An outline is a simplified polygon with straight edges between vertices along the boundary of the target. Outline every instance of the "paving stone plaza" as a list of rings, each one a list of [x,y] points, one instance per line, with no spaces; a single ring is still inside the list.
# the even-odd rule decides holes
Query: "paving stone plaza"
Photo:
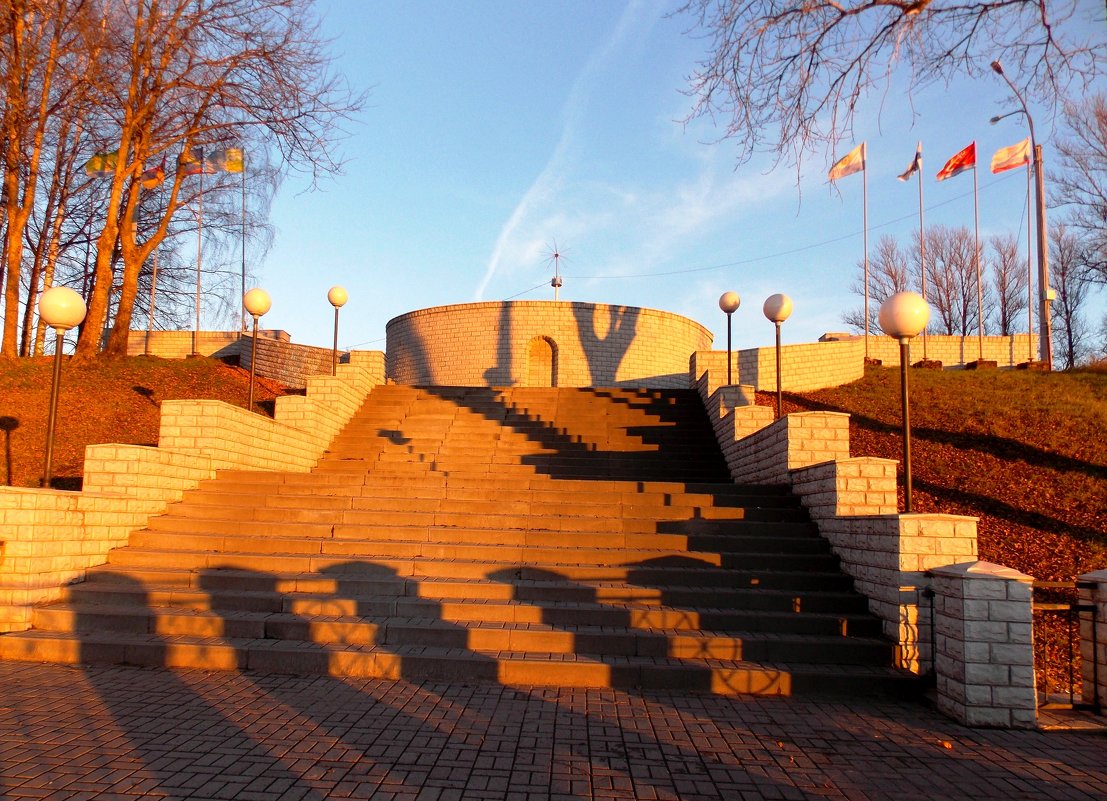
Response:
[[[686,693],[509,688],[492,684],[441,684],[112,667],[85,667],[0,663],[0,797],[7,799],[240,799],[250,801],[338,798],[375,799],[682,799],[872,799],[1107,799],[1107,738],[1104,734],[968,729],[919,703],[872,700],[725,697]]]

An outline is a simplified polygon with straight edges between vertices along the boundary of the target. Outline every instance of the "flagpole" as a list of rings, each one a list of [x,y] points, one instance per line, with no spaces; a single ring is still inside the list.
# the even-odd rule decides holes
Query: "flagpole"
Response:
[[[200,169],[198,206],[197,253],[195,298],[195,325],[193,339],[193,347],[192,351],[194,356],[199,355],[199,340],[201,305],[201,275],[202,253],[203,187],[203,178],[205,167],[203,147],[200,147]]]
[[[979,360],[983,362],[983,324],[982,301],[982,283],[980,257],[979,225],[978,181],[977,177],[978,173],[974,152],[973,174],[974,178],[974,206],[975,228],[975,260],[978,296],[978,340]]]
[[[923,186],[923,175],[921,153],[921,140],[916,148],[919,155],[919,162],[917,166],[919,200],[920,262],[920,293],[924,301],[926,300],[926,253],[924,219]],[[922,332],[923,356],[923,361],[927,361],[927,333],[925,325]]]
[[[863,199],[863,235],[864,257],[864,288],[865,292],[864,303],[864,310],[865,326],[864,330],[865,342],[865,358],[869,359],[869,331],[870,327],[869,304],[869,265],[868,242],[868,216],[867,193],[867,152],[866,143],[862,142]]]
[[[1026,163],[1027,173],[1027,265],[1028,321],[1028,363],[1034,361],[1032,337],[1033,325],[1032,272],[1033,257],[1032,252],[1032,235],[1031,230],[1033,226],[1032,218],[1033,210],[1031,199],[1031,162],[1028,158]]]
[[[245,298],[246,268],[245,246],[246,240],[246,224],[245,205],[246,193],[245,170],[245,148],[242,148],[242,158],[241,201],[240,205],[241,213],[241,297]],[[244,307],[242,307],[241,322],[239,334],[239,339],[241,339],[246,328],[246,315]]]

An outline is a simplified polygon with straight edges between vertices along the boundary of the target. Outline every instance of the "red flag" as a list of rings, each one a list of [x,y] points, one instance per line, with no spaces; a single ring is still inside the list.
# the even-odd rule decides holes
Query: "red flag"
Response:
[[[993,156],[990,169],[993,174],[1012,169],[1028,164],[1030,160],[1030,140],[1027,138],[1014,145],[999,149]]]
[[[953,156],[937,174],[937,180],[941,181],[959,174],[969,169],[975,168],[976,162],[976,144],[974,140],[971,144]]]

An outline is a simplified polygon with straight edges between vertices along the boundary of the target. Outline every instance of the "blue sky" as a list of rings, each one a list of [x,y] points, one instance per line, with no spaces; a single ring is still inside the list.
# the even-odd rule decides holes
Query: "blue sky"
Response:
[[[720,293],[733,288],[743,299],[733,323],[736,348],[772,344],[772,328],[760,311],[765,297],[780,291],[792,296],[796,309],[784,328],[784,342],[812,341],[825,331],[845,330],[840,315],[861,302],[850,290],[862,252],[862,180],[860,174],[840,180],[836,191],[825,179],[831,156],[811,153],[801,173],[764,158],[736,166],[735,149],[704,121],[682,126],[692,100],[682,93],[705,43],[684,33],[688,19],[666,17],[673,0],[474,2],[323,0],[318,3],[340,69],[354,86],[371,92],[344,145],[346,172],[309,192],[302,178],[288,178],[272,208],[277,240],[255,274],[274,299],[262,326],[286,329],[297,343],[330,345],[333,314],[325,296],[330,285],[343,284],[351,298],[342,312],[340,345],[382,349],[386,321],[413,309],[475,300],[552,299],[550,254],[555,241],[563,257],[561,299],[652,307],[685,314],[715,330],[717,347],[725,347],[725,318],[716,305]],[[858,116],[855,141],[868,140],[870,251],[885,232],[907,240],[918,225],[917,184],[896,181],[923,140],[926,222],[973,226],[972,173],[937,184],[933,176],[947,159],[974,139],[978,144],[981,234],[1025,230],[1025,171],[988,174],[990,153],[1027,135],[1018,115],[991,127],[987,119],[1014,107],[1005,85],[992,74],[905,98],[896,86],[870,100]],[[1034,115],[1049,160],[1055,132],[1044,109]]]

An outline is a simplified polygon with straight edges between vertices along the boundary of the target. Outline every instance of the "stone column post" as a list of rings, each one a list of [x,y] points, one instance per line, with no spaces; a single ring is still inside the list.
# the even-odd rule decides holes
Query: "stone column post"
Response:
[[[1080,585],[1079,596],[1082,603],[1095,604],[1094,629],[1092,612],[1080,612],[1080,637],[1082,676],[1082,696],[1085,702],[1098,704],[1101,710],[1107,707],[1107,569],[1078,576]]]
[[[1036,705],[1032,634],[1032,578],[1015,570],[986,562],[977,561],[933,569],[936,642],[935,666],[939,709],[965,725],[1006,728],[1034,728],[1036,724]]]

